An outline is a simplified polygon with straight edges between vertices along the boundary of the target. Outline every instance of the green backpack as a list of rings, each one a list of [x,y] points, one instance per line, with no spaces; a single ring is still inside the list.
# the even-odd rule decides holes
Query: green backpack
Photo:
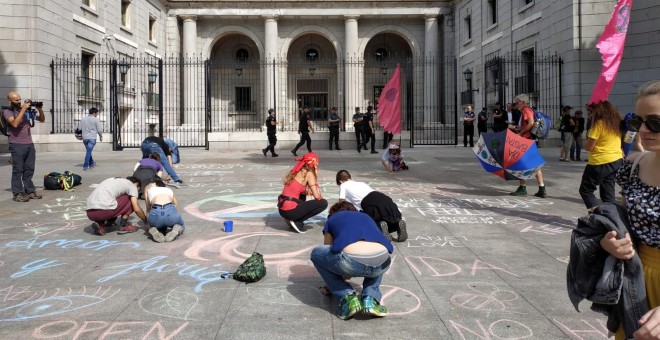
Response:
[[[253,254],[241,264],[235,272],[234,271],[233,278],[236,280],[248,283],[254,282],[258,281],[266,275],[266,270],[265,263],[263,257],[260,253],[253,252]]]

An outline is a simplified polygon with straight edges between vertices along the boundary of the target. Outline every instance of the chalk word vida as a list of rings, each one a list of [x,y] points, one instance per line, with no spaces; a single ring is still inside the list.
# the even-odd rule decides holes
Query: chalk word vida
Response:
[[[50,247],[48,246],[64,249],[69,249],[73,248],[82,249],[87,249],[95,251],[111,247],[122,246],[128,246],[134,248],[139,248],[141,244],[134,242],[121,242],[110,240],[98,240],[88,241],[79,239],[73,240],[62,239],[48,240],[40,240],[36,237],[30,239],[21,241],[12,241],[4,245],[7,248],[19,248],[32,249]]]
[[[160,322],[130,321],[116,321],[111,323],[104,321],[84,321],[81,326],[76,320],[61,320],[47,323],[35,329],[32,333],[32,337],[38,339],[49,339],[62,338],[75,340],[76,339],[105,339],[109,337],[114,338],[120,334],[133,339],[146,339],[155,338],[163,340],[173,339],[188,326],[188,321],[182,324],[168,334],[167,331]],[[173,321],[168,321],[166,325],[172,325]]]
[[[178,271],[177,274],[181,276],[187,276],[199,282],[194,288],[195,292],[199,293],[205,284],[230,278],[230,272],[219,270],[215,270],[205,267],[201,267],[197,264],[188,264],[184,262],[180,262],[175,264],[159,264],[159,261],[166,259],[168,256],[156,256],[144,261],[130,264],[113,266],[108,268],[123,268],[123,270],[115,274],[107,276],[96,281],[100,283],[106,282],[115,278],[129,273],[133,271],[138,271],[147,272],[152,271],[160,273],[173,272]],[[224,266],[221,264],[216,264],[212,267],[219,267]]]
[[[410,239],[407,242],[407,247],[411,248],[416,247],[444,247],[446,246],[459,248],[460,247],[465,247],[461,241],[467,241],[467,238],[463,236],[417,236],[414,240]]]

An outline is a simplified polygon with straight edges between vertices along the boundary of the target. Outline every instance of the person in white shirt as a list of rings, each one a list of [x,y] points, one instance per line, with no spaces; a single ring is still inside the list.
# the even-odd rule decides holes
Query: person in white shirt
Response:
[[[153,240],[158,243],[166,242],[170,242],[174,240],[185,231],[184,222],[179,211],[179,206],[172,189],[166,187],[165,183],[161,179],[157,179],[145,188],[145,199],[147,210],[149,228],[149,232],[152,236]]]
[[[406,224],[397,206],[390,197],[380,192],[374,190],[366,183],[354,181],[347,170],[339,170],[336,175],[336,182],[340,187],[339,202],[347,201],[353,204],[359,210],[367,214],[377,223],[388,240],[392,240],[391,233],[396,231],[398,237],[396,241],[403,242],[408,238]]]

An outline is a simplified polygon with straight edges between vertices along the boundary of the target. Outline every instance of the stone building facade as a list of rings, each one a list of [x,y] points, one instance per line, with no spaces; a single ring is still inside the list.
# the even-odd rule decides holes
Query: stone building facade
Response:
[[[176,125],[203,128],[205,118],[193,112],[213,111],[213,122],[231,122],[232,129],[211,128],[211,139],[223,147],[230,138],[256,140],[253,127],[245,124],[246,134],[229,136],[247,119],[261,122],[268,108],[275,107],[283,123],[280,140],[296,141],[295,124],[299,106],[310,104],[317,113],[317,122],[321,128],[326,108],[337,106],[343,110],[344,117],[349,118],[353,108],[374,105],[378,93],[397,63],[416,62],[402,71],[410,81],[405,100],[416,103],[404,108],[407,134],[414,128],[455,127],[464,99],[478,107],[492,107],[496,101],[509,101],[517,90],[547,87],[551,92],[538,91],[535,101],[551,110],[559,105],[581,106],[588,100],[601,66],[595,44],[613,9],[615,0],[541,1],[537,0],[396,1],[284,1],[74,0],[56,1],[45,0],[27,4],[20,0],[6,5],[0,29],[0,92],[19,91],[23,97],[43,99],[48,107],[60,85],[50,66],[54,58],[71,57],[85,64],[103,57],[129,61],[146,56],[155,60],[176,56],[204,61],[209,65],[220,65],[217,78],[231,71],[231,81],[217,81],[205,71],[182,69],[178,90],[168,92],[167,87],[158,96],[167,98],[182,97],[173,104],[181,108],[176,118]],[[634,0],[622,68],[610,98],[624,111],[632,111],[635,91],[643,81],[660,78],[660,32],[652,23],[660,18],[660,4],[653,0]],[[69,143],[73,136],[58,134],[58,113],[54,113],[48,124],[39,125],[35,138],[38,143],[58,145]],[[551,81],[544,81],[527,62],[540,59],[550,55],[561,61]],[[121,75],[120,80],[138,94],[150,94],[146,78],[150,72],[139,72],[135,69]],[[153,133],[154,119],[139,120],[143,114],[120,101],[118,109],[125,128],[140,124],[150,126]],[[112,114],[109,96],[97,102],[73,101],[70,115],[79,116],[91,105],[102,105],[101,117],[109,123]],[[521,58],[526,69],[507,78],[500,65]],[[82,68],[75,78],[92,80],[96,75]],[[472,72],[471,84],[467,84],[463,73],[469,68]],[[198,94],[208,92],[210,82],[220,84],[204,97]],[[469,85],[471,96],[462,98]],[[346,118],[345,129],[352,129]]]

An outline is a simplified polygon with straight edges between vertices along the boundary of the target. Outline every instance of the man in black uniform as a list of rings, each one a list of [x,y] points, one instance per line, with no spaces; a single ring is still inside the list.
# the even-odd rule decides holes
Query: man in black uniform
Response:
[[[373,122],[373,107],[368,105],[367,109],[367,113],[363,117],[363,129],[365,138],[363,139],[363,143],[357,147],[357,151],[360,152],[362,147],[367,151],[367,143],[371,140],[371,154],[379,153],[375,149],[375,128]]]
[[[338,143],[339,134],[341,118],[337,113],[337,108],[332,106],[330,113],[328,117],[328,126],[330,134],[329,141],[329,150],[333,149],[332,145],[334,139],[335,149],[337,150],[341,150]]]
[[[266,157],[268,151],[270,150],[272,157],[278,157],[278,154],[275,153],[274,148],[277,142],[276,133],[277,123],[275,115],[277,113],[272,108],[268,110],[269,116],[267,117],[265,122],[267,130],[267,135],[269,144],[266,149],[261,149],[265,157]]]
[[[481,112],[478,115],[477,127],[479,135],[480,137],[482,133],[486,133],[487,131],[488,114],[487,109],[486,107],[483,107]]]
[[[352,119],[354,123],[354,128],[356,137],[357,145],[361,146],[362,141],[366,141],[366,137],[364,129],[364,114],[361,113],[359,107],[355,107],[355,114],[354,114]],[[366,146],[364,146],[364,149],[367,150]]]
[[[298,133],[301,134],[300,141],[291,152],[295,156],[297,157],[297,151],[302,145],[306,143],[307,145],[308,152],[312,152],[311,145],[311,139],[309,134],[310,130],[313,134],[314,130],[311,121],[310,111],[309,108],[306,104],[303,108],[303,111],[300,117]]]

